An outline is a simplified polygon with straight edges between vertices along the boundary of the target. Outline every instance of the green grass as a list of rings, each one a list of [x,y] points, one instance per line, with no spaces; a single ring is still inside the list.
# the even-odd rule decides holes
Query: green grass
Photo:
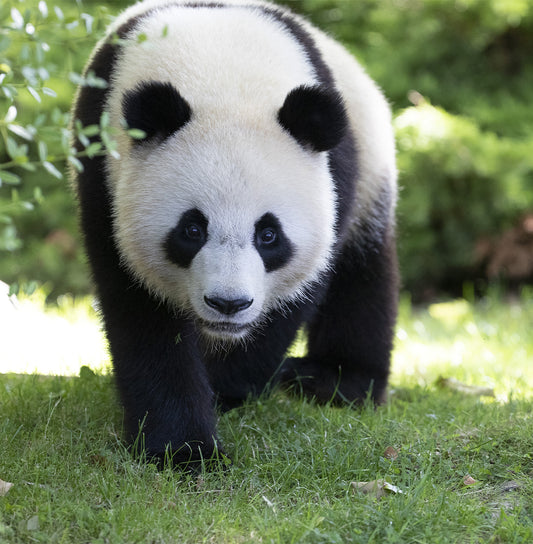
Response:
[[[197,477],[157,469],[133,460],[122,443],[121,413],[109,373],[85,369],[77,376],[49,376],[53,354],[42,346],[44,367],[38,374],[0,374],[0,479],[15,484],[0,501],[0,542],[93,543],[145,542],[149,543],[334,542],[521,543],[533,541],[533,336],[533,298],[528,291],[519,300],[504,304],[495,297],[473,304],[460,300],[415,310],[404,300],[399,322],[389,402],[377,409],[367,406],[357,410],[319,405],[277,393],[219,417],[220,438],[235,464],[226,472],[204,473]],[[66,304],[50,316],[98,328],[85,305]],[[436,384],[439,376],[458,379],[468,385],[494,388],[495,397],[464,394]],[[389,493],[379,499],[355,490],[351,483],[384,479],[403,493]],[[399,454],[395,460],[387,459],[384,451],[391,446]],[[14,358],[0,349],[1,364]],[[464,478],[470,475],[476,482],[465,486]],[[93,361],[93,368],[102,368],[102,359]],[[78,361],[86,361],[86,354],[79,354]],[[17,371],[13,361],[8,370]]]

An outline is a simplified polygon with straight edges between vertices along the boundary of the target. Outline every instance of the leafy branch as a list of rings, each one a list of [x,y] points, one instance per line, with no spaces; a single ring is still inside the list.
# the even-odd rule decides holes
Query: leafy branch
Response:
[[[67,165],[79,171],[82,167],[81,158],[117,152],[107,118],[102,119],[99,125],[83,127],[77,122],[71,130],[69,109],[74,86],[85,85],[101,88],[107,84],[92,73],[81,76],[76,65],[79,59],[86,58],[88,49],[94,45],[97,35],[108,25],[110,18],[107,8],[96,8],[93,15],[81,12],[81,3],[65,4],[64,11],[58,6],[51,7],[43,0],[33,0],[23,3],[8,0],[0,5],[0,251],[11,251],[22,246],[13,218],[32,210],[43,201],[43,191],[37,186],[32,191],[29,185],[34,183],[26,174],[43,173],[46,178],[60,180]],[[82,143],[83,149],[76,149],[73,145],[74,138]],[[18,192],[17,185],[24,191]]]

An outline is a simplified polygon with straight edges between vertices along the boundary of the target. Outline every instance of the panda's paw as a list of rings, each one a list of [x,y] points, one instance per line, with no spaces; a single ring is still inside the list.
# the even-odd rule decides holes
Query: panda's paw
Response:
[[[337,405],[361,406],[367,399],[377,404],[381,403],[385,395],[387,377],[369,376],[354,369],[347,370],[346,366],[338,365],[334,368],[329,361],[323,361],[308,357],[299,358],[287,358],[281,371],[281,386],[290,393],[306,397],[321,403],[331,403]]]
[[[319,368],[317,364],[308,357],[290,357],[285,360],[280,373],[280,385],[288,392],[296,396],[311,398],[322,403],[328,402],[334,394],[331,386],[325,383],[321,378],[323,370]]]
[[[163,470],[168,468],[186,473],[198,474],[203,471],[211,472],[224,471],[228,469],[232,464],[231,460],[220,447],[216,445],[207,447],[203,444],[192,444],[186,443],[180,448],[176,450],[168,448],[163,452],[147,453],[147,457],[149,461],[155,463],[159,470]]]

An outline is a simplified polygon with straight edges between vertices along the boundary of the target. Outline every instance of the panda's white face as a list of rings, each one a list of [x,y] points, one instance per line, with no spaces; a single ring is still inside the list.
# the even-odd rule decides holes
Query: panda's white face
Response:
[[[334,234],[335,210],[334,192],[326,154],[306,150],[278,125],[257,128],[245,119],[234,119],[205,131],[206,123],[199,115],[163,141],[134,144],[122,157],[114,190],[116,237],[123,260],[138,278],[159,297],[192,314],[202,330],[211,336],[227,340],[242,338],[264,319],[268,311],[301,296],[306,285],[317,279],[328,263]]]
[[[117,139],[121,160],[108,159],[108,185],[113,198],[116,242],[125,265],[152,292],[181,310],[188,311],[209,335],[225,339],[242,338],[273,309],[302,296],[306,287],[327,268],[334,239],[336,201],[327,154],[341,139],[347,124],[343,102],[333,91],[320,88],[305,51],[280,22],[265,13],[238,7],[223,9],[195,9],[172,4],[139,20],[135,30],[149,37],[145,44],[132,33],[127,46],[122,48],[107,101],[112,126],[121,129],[124,119],[129,127],[143,129],[146,139],[133,143],[123,130]]]

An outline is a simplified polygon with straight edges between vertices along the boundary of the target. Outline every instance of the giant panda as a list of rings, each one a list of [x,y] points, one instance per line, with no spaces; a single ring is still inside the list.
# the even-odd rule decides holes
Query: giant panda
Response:
[[[398,277],[395,244],[396,166],[390,109],[380,90],[347,51],[334,40],[284,8],[257,0],[148,0],[132,6],[118,17],[92,55],[85,70],[107,84],[79,88],[71,117],[84,126],[99,124],[104,117],[116,146],[114,154],[82,157],[83,171],[74,174],[85,244],[99,299],[129,440],[140,437],[148,457],[191,466],[212,459],[221,452],[216,433],[217,406],[227,410],[274,386],[290,386],[318,402],[357,404],[366,398],[382,401],[387,383],[397,304]],[[302,327],[308,336],[306,356],[287,358],[287,350]],[[79,151],[86,149],[79,138],[75,143]]]

